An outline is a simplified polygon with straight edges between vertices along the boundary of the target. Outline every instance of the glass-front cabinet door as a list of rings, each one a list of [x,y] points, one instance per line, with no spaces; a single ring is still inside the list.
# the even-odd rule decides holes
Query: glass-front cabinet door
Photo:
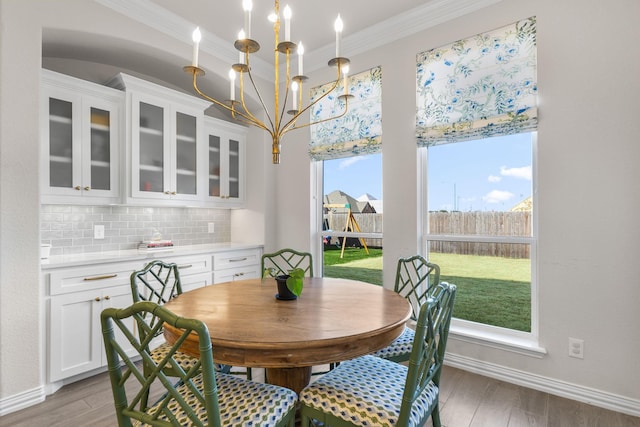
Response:
[[[175,159],[176,165],[174,175],[175,173],[176,190],[178,194],[197,196],[197,176],[198,172],[197,163],[198,156],[197,153],[198,129],[196,117],[185,113],[176,112],[176,140]]]
[[[245,163],[244,155],[246,134],[246,128],[232,123],[226,122],[209,117],[205,117],[206,136],[208,140],[208,200],[211,204],[234,207],[241,207],[245,199],[244,167]]]
[[[202,120],[203,113],[174,103],[164,102],[160,99],[142,94],[137,94],[132,97],[133,103],[132,125],[133,129],[132,148],[132,196],[136,198],[189,201],[200,198],[198,180],[199,145],[201,144]]]
[[[145,102],[138,102],[139,111],[138,120],[138,146],[134,148],[134,154],[137,154],[137,173],[134,179],[137,178],[137,185],[134,187],[141,193],[154,193],[161,197],[165,192],[165,168],[168,164],[165,153],[166,149],[165,109],[161,107]]]
[[[119,201],[118,167],[119,114],[123,99],[122,92],[46,70],[42,70],[42,154],[42,203],[78,203],[82,197],[90,203],[101,201],[110,203]]]

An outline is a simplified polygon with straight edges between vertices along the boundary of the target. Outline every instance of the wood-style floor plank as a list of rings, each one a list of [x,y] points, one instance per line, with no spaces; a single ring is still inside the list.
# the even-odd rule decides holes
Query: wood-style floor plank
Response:
[[[635,417],[507,383],[445,366],[441,380],[440,408],[443,427],[594,427],[640,427],[640,417]],[[0,417],[0,427],[112,427],[116,425],[115,413],[108,374],[104,373],[66,386],[47,398],[45,402],[17,412]],[[263,380],[262,370],[254,370],[255,380]],[[423,427],[432,427],[431,419]]]

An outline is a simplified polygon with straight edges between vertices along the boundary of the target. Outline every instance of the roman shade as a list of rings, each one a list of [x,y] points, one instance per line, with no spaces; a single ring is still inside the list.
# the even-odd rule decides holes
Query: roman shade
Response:
[[[344,93],[344,84],[339,84],[337,88],[311,108],[310,123],[321,122],[310,126],[310,155],[313,160],[324,160],[376,153],[381,150],[382,134],[381,109],[381,84],[382,72],[381,67],[376,67],[369,70],[347,77],[349,93],[354,96],[348,102],[348,112],[343,116],[334,120],[321,121],[341,114],[344,109],[344,104],[337,97]],[[332,84],[326,84],[311,89],[310,96],[311,101],[317,99],[331,89]]]
[[[417,54],[417,95],[416,136],[419,147],[532,131],[537,127],[536,39],[536,18],[532,17],[501,28]]]

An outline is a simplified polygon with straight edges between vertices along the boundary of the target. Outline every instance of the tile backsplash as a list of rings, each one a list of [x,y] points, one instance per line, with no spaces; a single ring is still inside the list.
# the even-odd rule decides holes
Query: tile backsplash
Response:
[[[177,246],[231,242],[230,210],[221,209],[166,207],[93,206],[61,205],[41,205],[41,242],[52,244],[51,256],[82,253],[136,249],[140,241],[149,240],[156,229],[161,233],[163,239],[170,239]],[[104,239],[94,239],[94,225],[104,225]],[[214,233],[208,233],[208,223],[214,223]]]

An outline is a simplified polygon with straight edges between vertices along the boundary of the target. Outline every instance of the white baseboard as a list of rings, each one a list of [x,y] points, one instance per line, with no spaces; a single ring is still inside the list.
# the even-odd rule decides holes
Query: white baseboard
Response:
[[[591,388],[569,383],[519,370],[506,367],[454,354],[447,353],[445,359],[446,365],[518,385],[552,394],[634,416],[640,416],[640,400],[633,399]]]
[[[44,401],[46,396],[44,387],[42,386],[5,398],[0,399],[0,416],[1,416],[35,405]]]

